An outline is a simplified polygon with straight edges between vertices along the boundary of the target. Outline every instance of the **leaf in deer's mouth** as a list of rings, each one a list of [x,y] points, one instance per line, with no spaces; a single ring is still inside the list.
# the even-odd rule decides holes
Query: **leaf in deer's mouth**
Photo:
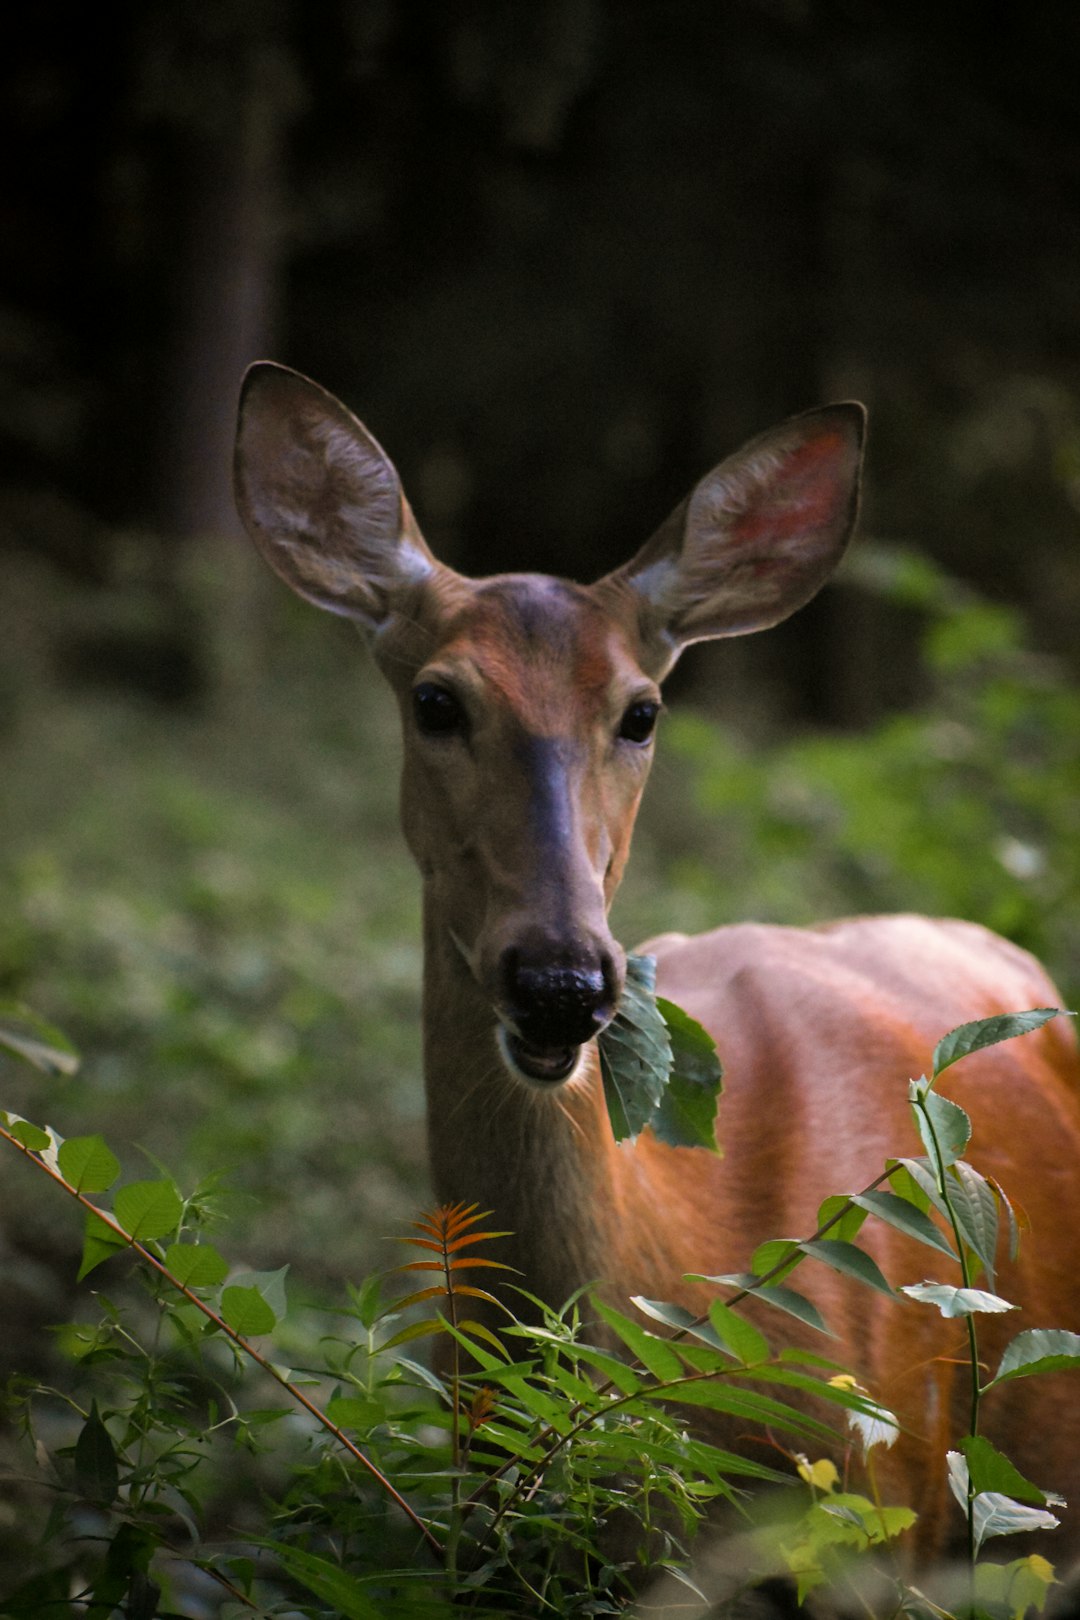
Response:
[[[636,1137],[659,1106],[673,1060],[667,1028],[657,1008],[655,998],[656,961],[652,956],[627,956],[625,985],[616,1014],[597,1039],[607,1107],[616,1141]]]
[[[648,1124],[662,1141],[673,1146],[701,1146],[717,1152],[714,1131],[717,1100],[723,1072],[711,1037],[693,1018],[671,1003],[658,1000],[655,994],[656,964],[654,957],[629,955],[627,961],[626,983],[617,1014],[597,1039],[606,1102],[616,1141],[634,1137]]]

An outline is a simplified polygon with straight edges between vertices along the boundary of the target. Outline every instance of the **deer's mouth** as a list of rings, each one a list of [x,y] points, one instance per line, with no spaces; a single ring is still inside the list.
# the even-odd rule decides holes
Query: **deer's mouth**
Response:
[[[503,1057],[510,1071],[534,1086],[556,1086],[571,1077],[579,1064],[582,1047],[577,1045],[561,1045],[543,1046],[532,1044],[500,1023],[496,1034]]]

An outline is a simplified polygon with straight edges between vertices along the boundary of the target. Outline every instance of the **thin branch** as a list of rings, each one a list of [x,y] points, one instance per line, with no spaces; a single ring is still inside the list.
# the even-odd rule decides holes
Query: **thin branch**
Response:
[[[405,1514],[441,1561],[443,1549],[437,1538],[381,1471],[329,1417],[247,1340],[238,1333],[188,1286],[180,1282],[154,1253],[124,1230],[114,1217],[94,1204],[36,1152],[28,1148],[5,1127],[0,1126],[0,1135],[120,1238],[172,1287],[179,1292],[242,1352],[263,1370],[318,1422],[356,1462],[364,1468]]]

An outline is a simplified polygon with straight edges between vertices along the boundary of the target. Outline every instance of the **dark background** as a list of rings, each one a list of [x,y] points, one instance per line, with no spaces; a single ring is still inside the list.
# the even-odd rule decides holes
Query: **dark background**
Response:
[[[47,638],[46,662],[67,681],[118,681],[180,705],[213,698],[208,626],[185,586],[182,554],[192,537],[233,532],[227,452],[238,378],[249,359],[270,354],[312,375],[346,399],[391,450],[435,549],[466,571],[533,565],[588,578],[619,562],[707,466],[774,420],[832,397],[861,396],[872,411],[866,530],[923,547],[991,595],[1027,608],[1038,643],[1073,660],[1080,589],[1080,351],[1080,14],[1069,4],[906,6],[779,0],[474,0],[444,5],[405,0],[226,0],[210,5],[155,3],[29,8],[9,17],[3,50],[3,264],[0,300],[0,545],[15,556],[49,557],[85,591],[84,613]],[[753,682],[755,702],[790,718],[852,724],[913,696],[904,627],[837,591],[775,638],[739,649],[723,670],[735,713]],[[240,623],[256,576],[230,562],[217,609]]]

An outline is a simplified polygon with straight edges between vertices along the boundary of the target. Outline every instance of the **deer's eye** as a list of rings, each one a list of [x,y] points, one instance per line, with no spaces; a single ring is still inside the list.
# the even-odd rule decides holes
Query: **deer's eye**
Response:
[[[412,691],[413,711],[418,729],[426,736],[460,734],[466,730],[466,713],[457,697],[445,687],[433,682],[423,682]]]
[[[659,702],[649,699],[643,699],[631,703],[622,716],[618,733],[620,739],[640,744],[648,741],[654,731],[660,708]]]

